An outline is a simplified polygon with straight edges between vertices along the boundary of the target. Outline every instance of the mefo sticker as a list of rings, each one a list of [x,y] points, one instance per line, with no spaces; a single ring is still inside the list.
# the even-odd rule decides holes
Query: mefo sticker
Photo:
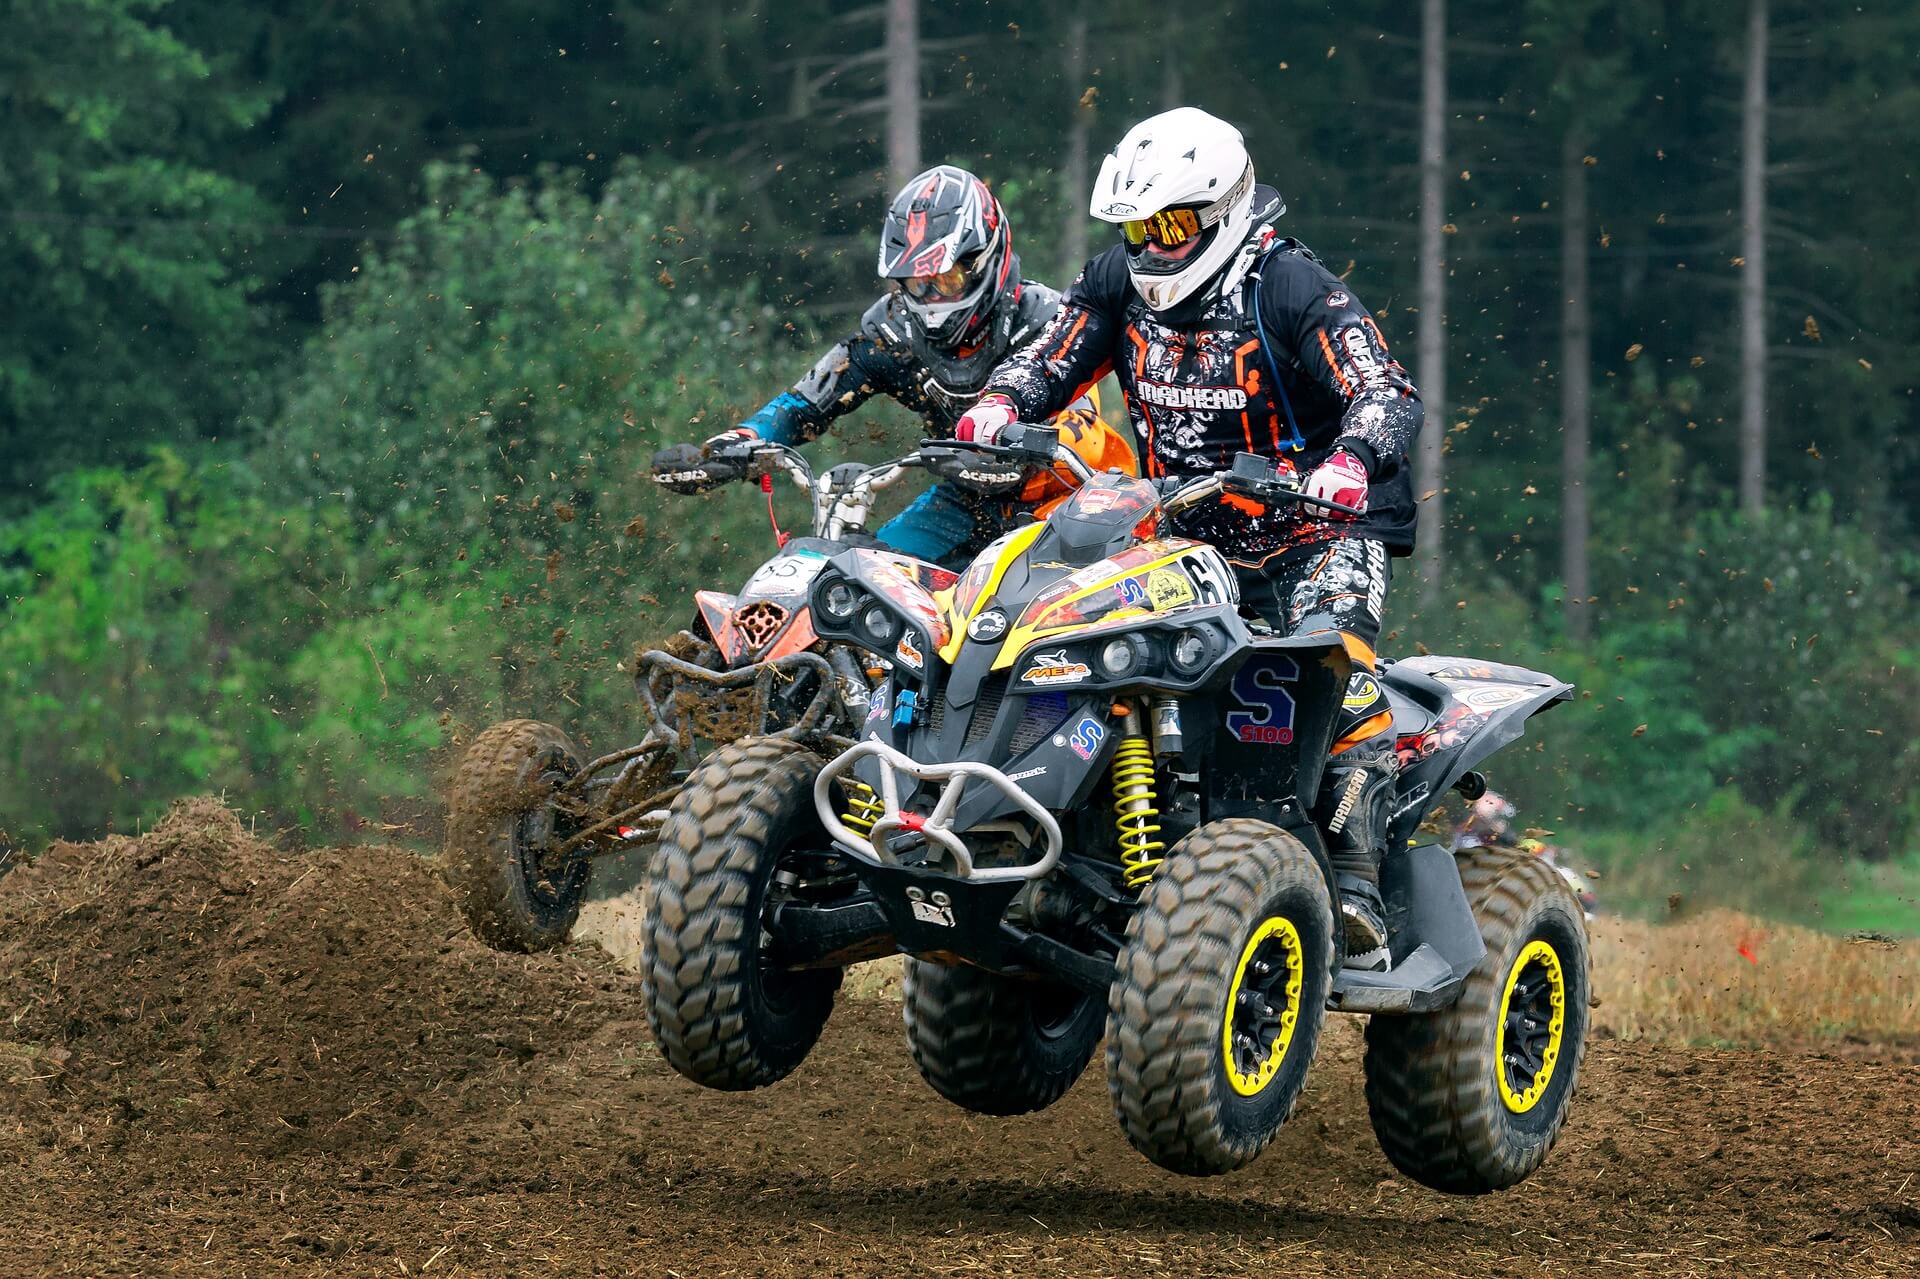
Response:
[[[1021,681],[1039,687],[1080,683],[1091,676],[1090,668],[1083,662],[1070,661],[1064,650],[1051,653],[1038,654],[1033,660],[1034,664],[1021,676]]]

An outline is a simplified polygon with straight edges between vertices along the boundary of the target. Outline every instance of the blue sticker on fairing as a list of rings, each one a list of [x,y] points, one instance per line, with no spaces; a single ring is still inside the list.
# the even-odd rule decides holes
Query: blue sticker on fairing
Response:
[[[1295,659],[1275,654],[1251,660],[1236,673],[1231,686],[1231,695],[1242,709],[1226,714],[1226,727],[1238,741],[1249,744],[1288,745],[1294,741],[1295,699],[1286,686],[1299,680],[1300,670]]]
[[[1083,718],[1069,736],[1069,746],[1076,755],[1084,761],[1090,761],[1098,751],[1104,740],[1106,733],[1106,727],[1093,718]]]

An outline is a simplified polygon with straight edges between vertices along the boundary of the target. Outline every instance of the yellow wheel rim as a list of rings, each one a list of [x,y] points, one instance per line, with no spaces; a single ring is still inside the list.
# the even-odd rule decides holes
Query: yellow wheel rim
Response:
[[[1241,952],[1228,995],[1222,1025],[1222,1058],[1228,1080],[1235,1093],[1251,1097],[1261,1092],[1274,1078],[1286,1056],[1298,1023],[1305,966],[1304,948],[1297,928],[1288,918],[1270,917],[1256,929]]]
[[[1537,939],[1527,944],[1516,958],[1508,974],[1499,1011],[1495,1067],[1502,1100],[1509,1112],[1521,1115],[1535,1108],[1553,1080],[1563,1044],[1566,1015],[1566,979],[1561,959],[1550,943]]]

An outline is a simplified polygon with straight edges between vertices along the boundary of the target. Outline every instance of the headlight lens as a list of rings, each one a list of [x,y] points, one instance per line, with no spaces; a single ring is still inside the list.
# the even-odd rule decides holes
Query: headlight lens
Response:
[[[852,586],[842,580],[828,585],[823,597],[823,608],[827,614],[837,620],[845,621],[853,615],[859,605],[859,595]]]
[[[1115,678],[1124,676],[1133,670],[1137,660],[1136,651],[1131,641],[1126,638],[1119,638],[1106,643],[1099,655],[1099,662],[1102,670],[1107,676]]]
[[[874,639],[882,643],[891,642],[898,628],[895,618],[884,608],[876,604],[868,609],[862,617],[862,626]]]
[[[1172,663],[1178,672],[1184,675],[1194,673],[1204,665],[1209,655],[1211,646],[1205,633],[1196,629],[1188,629],[1180,632],[1175,636],[1170,649]]]

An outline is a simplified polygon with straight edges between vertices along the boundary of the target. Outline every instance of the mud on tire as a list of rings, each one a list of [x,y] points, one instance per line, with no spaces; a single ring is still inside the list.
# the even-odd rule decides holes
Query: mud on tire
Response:
[[[967,1110],[990,1115],[1018,1115],[1043,1109],[1061,1098],[1089,1064],[1104,1028],[1105,1004],[1099,997],[1050,983],[1012,978],[966,966],[948,966],[910,958],[905,969],[903,1010],[912,1058],[928,1084],[944,1097]]]
[[[671,806],[647,879],[649,891],[644,925],[647,1017],[663,1055],[675,1071],[706,1087],[739,1091],[778,1082],[802,1062],[825,1025],[841,978],[840,970],[783,971],[762,959],[763,911],[773,874],[788,849],[827,845],[814,808],[811,787],[822,762],[798,744],[778,739],[751,738],[720,747],[697,767]]]
[[[1178,1173],[1209,1176],[1237,1169],[1257,1157],[1290,1115],[1316,1050],[1325,1015],[1333,959],[1332,912],[1324,876],[1310,853],[1291,834],[1250,819],[1231,819],[1203,825],[1173,846],[1130,925],[1109,998],[1107,1063],[1113,1106],[1130,1142],[1153,1162]]]
[[[474,740],[456,771],[449,792],[449,812],[444,852],[447,875],[472,930],[486,944],[500,950],[530,952],[550,949],[565,943],[585,897],[591,862],[581,855],[556,866],[543,863],[542,848],[565,837],[569,824],[548,802],[556,786],[579,771],[581,761],[576,749],[561,729],[537,721],[515,720],[493,725]]]
[[[1372,1017],[1366,1032],[1366,1094],[1372,1125],[1384,1152],[1400,1172],[1433,1189],[1456,1194],[1480,1194],[1513,1186],[1541,1166],[1564,1125],[1586,1044],[1589,996],[1588,948],[1582,910],[1553,869],[1534,857],[1482,850],[1460,858],[1461,877],[1488,951],[1454,1006],[1428,1014]]]

